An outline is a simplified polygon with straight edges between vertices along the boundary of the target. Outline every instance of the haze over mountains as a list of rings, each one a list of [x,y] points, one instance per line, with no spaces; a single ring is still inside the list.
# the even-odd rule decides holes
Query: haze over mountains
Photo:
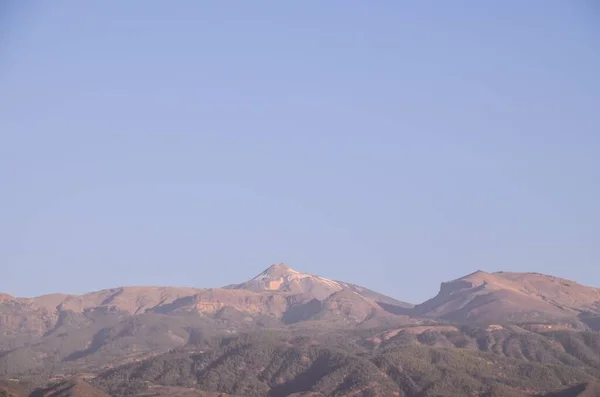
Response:
[[[542,357],[559,365],[593,366],[600,365],[600,339],[559,339],[560,350],[547,340],[549,332],[586,333],[600,330],[600,289],[581,285],[572,281],[535,273],[489,273],[478,271],[455,280],[442,282],[438,295],[418,305],[412,305],[357,285],[300,272],[284,264],[274,264],[248,281],[219,288],[123,287],[93,292],[83,295],[54,294],[31,298],[16,298],[6,294],[0,294],[0,375],[53,377],[57,374],[101,374],[123,365],[130,365],[176,349],[211,345],[213,358],[185,356],[190,365],[200,367],[215,365],[226,356],[237,362],[245,359],[231,354],[229,348],[212,344],[214,340],[226,337],[241,337],[249,332],[265,331],[285,333],[274,343],[290,354],[289,345],[301,350],[315,344],[330,348],[341,342],[324,338],[332,337],[347,341],[337,347],[346,351],[379,354],[398,344],[431,346],[435,348],[471,349],[498,354],[514,359],[538,360]],[[194,377],[209,392],[233,392],[242,388],[213,385],[202,371]],[[365,363],[364,370],[378,377],[384,365],[381,357]],[[178,379],[174,384],[144,375],[139,380],[165,386],[187,385],[189,380]],[[262,379],[256,393],[271,393],[278,381]],[[592,382],[599,378],[586,371],[573,375],[573,381]],[[368,383],[352,386],[363,391],[383,395],[388,392],[374,389]],[[306,353],[308,362],[321,362],[323,352]],[[240,352],[247,348],[263,350],[261,342],[239,345]],[[105,382],[105,391],[115,387],[112,374]],[[330,390],[307,381],[313,390]],[[427,387],[416,378],[411,380],[420,389]],[[280,353],[274,353],[264,364],[278,359]],[[281,390],[299,392],[301,388],[290,386]],[[569,351],[574,342],[579,346],[576,354]],[[401,383],[390,380],[388,391]],[[336,360],[327,373],[342,364]],[[309,338],[301,343],[299,336]]]

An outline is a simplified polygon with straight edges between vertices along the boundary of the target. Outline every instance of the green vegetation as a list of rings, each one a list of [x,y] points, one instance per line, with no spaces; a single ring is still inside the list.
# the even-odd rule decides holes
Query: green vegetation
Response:
[[[200,318],[198,328],[184,329],[175,321],[170,325],[161,317],[141,316],[134,320],[115,323],[114,327],[90,328],[89,335],[94,335],[99,344],[81,348],[90,351],[73,360],[68,343],[81,344],[80,340],[52,335],[52,343],[46,343],[43,350],[36,346],[8,354],[12,360],[5,362],[5,369],[19,369],[19,377],[38,387],[45,385],[52,375],[87,371],[103,373],[91,383],[114,397],[134,396],[151,392],[150,385],[182,387],[247,397],[284,396],[294,393],[314,392],[326,396],[345,396],[353,393],[358,396],[439,397],[477,396],[482,397],[521,397],[558,390],[576,390],[575,386],[600,380],[600,332],[547,331],[537,334],[517,325],[489,330],[485,327],[407,327],[395,330],[385,329],[338,330],[323,328],[309,328],[232,333],[213,327],[204,327]],[[102,363],[107,364],[122,356],[122,351],[142,340],[146,352],[152,347],[169,352],[107,370],[99,370]],[[188,337],[187,345],[163,349],[168,345],[164,335],[170,329]],[[46,355],[41,365],[31,368],[24,352]],[[24,370],[10,365],[22,363]]]
[[[94,381],[95,385],[106,390],[115,397],[134,395],[145,388],[148,383],[187,387],[250,397],[268,396],[275,397],[301,392],[317,392],[333,397],[351,394],[370,396],[454,397],[472,396],[491,397],[517,397],[566,388],[575,385],[600,379],[598,360],[599,334],[589,332],[557,332],[543,335],[522,331],[503,330],[491,332],[479,329],[439,332],[427,331],[418,335],[403,331],[385,341],[377,348],[368,348],[364,340],[374,336],[361,332],[333,333],[321,335],[283,332],[264,332],[217,338],[204,343],[205,349],[198,351],[191,348],[174,350],[170,353],[108,371]]]

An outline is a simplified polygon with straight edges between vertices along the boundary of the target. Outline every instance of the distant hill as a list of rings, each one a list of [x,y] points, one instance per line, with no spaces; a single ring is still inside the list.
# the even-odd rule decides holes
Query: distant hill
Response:
[[[531,273],[509,273],[501,272],[492,274],[479,271],[449,282],[442,283],[439,295],[415,307],[409,312],[412,316],[433,318],[456,322],[478,322],[497,323],[533,321],[537,322],[579,320],[582,313],[600,313],[600,289],[580,285],[574,282],[549,276]]]

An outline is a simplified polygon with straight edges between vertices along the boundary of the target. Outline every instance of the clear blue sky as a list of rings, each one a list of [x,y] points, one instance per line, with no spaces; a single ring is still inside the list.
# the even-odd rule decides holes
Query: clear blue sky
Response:
[[[417,303],[436,293],[440,282],[480,269],[546,272],[600,287],[600,7],[593,1],[301,1],[297,2],[107,1],[14,1],[0,3],[0,290],[24,297],[57,291],[76,293],[123,285],[165,285],[218,286],[249,279],[274,262],[286,262],[298,270],[357,283]]]

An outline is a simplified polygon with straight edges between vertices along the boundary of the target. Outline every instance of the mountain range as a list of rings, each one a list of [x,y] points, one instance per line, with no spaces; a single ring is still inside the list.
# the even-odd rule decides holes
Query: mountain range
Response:
[[[0,293],[0,377],[26,379],[42,389],[50,379],[63,380],[68,375],[87,376],[112,395],[122,393],[122,383],[116,390],[113,380],[137,365],[149,365],[180,349],[176,359],[196,379],[170,381],[142,374],[138,377],[140,382],[153,385],[155,395],[165,388],[188,386],[188,393],[202,393],[244,391],[245,395],[291,395],[295,393],[322,393],[317,395],[347,395],[343,388],[367,395],[426,395],[422,377],[391,376],[399,357],[382,354],[387,349],[425,347],[435,352],[446,349],[501,355],[507,359],[533,361],[546,365],[540,357],[561,365],[581,367],[571,379],[548,388],[569,390],[586,382],[591,385],[599,379],[595,364],[600,369],[600,343],[595,339],[600,330],[600,289],[581,285],[572,281],[538,273],[485,272],[478,271],[455,280],[442,283],[438,294],[425,302],[413,305],[357,285],[300,272],[284,264],[274,264],[248,281],[219,288],[143,287],[121,287],[80,295],[54,294],[31,298],[19,298]],[[301,381],[283,376],[283,383],[272,377],[257,380],[251,391],[210,381],[209,373],[189,369],[222,365],[217,363],[230,359],[250,369],[244,348],[252,350],[261,347],[252,354],[263,354],[264,348],[270,352],[256,371],[287,355],[293,368],[316,362],[325,366],[316,378],[323,381],[355,358],[372,355],[359,370],[389,382],[389,388],[379,390],[368,382],[347,385],[331,380],[331,390],[305,378],[306,387],[287,384]],[[275,332],[282,336],[270,345],[255,342],[237,345],[238,356],[232,354],[228,343],[235,343],[256,333]],[[524,388],[502,383],[498,388],[508,387],[507,395],[524,392]],[[342,350],[349,357],[336,356],[333,348]],[[331,367],[325,364],[332,354],[337,357]],[[311,343],[326,349],[315,352]],[[209,350],[213,356],[196,355]],[[420,349],[419,354],[435,354]],[[477,354],[467,360],[482,359]],[[474,386],[481,380],[469,380]],[[543,391],[538,386],[530,391]],[[282,346],[274,352],[272,346]]]

